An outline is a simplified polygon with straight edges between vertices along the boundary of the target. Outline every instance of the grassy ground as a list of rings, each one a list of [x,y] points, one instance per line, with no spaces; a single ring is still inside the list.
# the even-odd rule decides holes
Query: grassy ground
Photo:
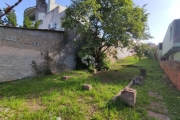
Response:
[[[99,73],[95,75],[82,71],[74,71],[64,72],[60,74],[50,76],[40,77],[25,79],[13,82],[4,83],[0,83],[0,119],[3,120],[50,120],[54,120],[58,117],[60,117],[64,120],[133,120],[153,120],[154,118],[148,117],[147,112],[149,110],[159,113],[165,114],[173,120],[180,120],[180,92],[174,88],[168,79],[160,68],[158,62],[145,59],[139,60],[132,57],[130,57],[123,60],[117,62],[110,70],[105,72]],[[115,94],[116,94],[128,84],[134,76],[139,75],[140,68],[145,68],[147,71],[147,75],[145,78],[144,84],[140,86],[131,86],[137,90],[137,99],[136,106],[133,108],[127,106],[120,102],[115,104],[111,104],[111,100]],[[80,86],[85,83],[92,84],[93,88],[91,91],[83,91]],[[65,75],[69,75],[70,79],[64,82],[61,77]],[[121,65],[129,65],[130,63],[139,67],[125,66]],[[166,110],[165,105],[167,108]]]

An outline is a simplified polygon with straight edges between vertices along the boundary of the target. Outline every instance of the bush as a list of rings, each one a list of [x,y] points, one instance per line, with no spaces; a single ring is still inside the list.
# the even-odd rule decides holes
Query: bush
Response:
[[[37,61],[32,61],[32,64],[31,65],[34,71],[37,75],[51,75],[52,73],[50,67],[51,69],[51,63],[52,59],[50,57],[48,52],[44,52],[46,53],[41,53],[41,54],[44,58],[44,62],[39,64],[38,66],[36,62]]]

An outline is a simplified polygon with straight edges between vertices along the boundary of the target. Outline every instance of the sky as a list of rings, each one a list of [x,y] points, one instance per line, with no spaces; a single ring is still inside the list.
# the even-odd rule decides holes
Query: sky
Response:
[[[148,20],[148,23],[150,30],[151,35],[155,38],[152,39],[147,41],[147,42],[151,42],[157,44],[160,42],[162,42],[165,35],[168,27],[171,22],[175,19],[179,19],[180,17],[180,0],[134,0],[132,1],[136,4],[134,5],[139,5],[141,8],[144,4],[148,4],[147,5],[145,8],[147,11],[147,13],[150,13]],[[21,25],[23,24],[23,14],[25,9],[29,7],[35,6],[36,0],[22,0],[22,2],[17,6],[14,9],[16,12],[18,24]],[[19,0],[0,0],[0,8],[2,8],[6,7],[6,3],[10,5],[12,5]],[[65,6],[69,6],[71,3],[71,1],[69,0],[56,0],[56,3]],[[47,1],[49,0],[45,0]]]

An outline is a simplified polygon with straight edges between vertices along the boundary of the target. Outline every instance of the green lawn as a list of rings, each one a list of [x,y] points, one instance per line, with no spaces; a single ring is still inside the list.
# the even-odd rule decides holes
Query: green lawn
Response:
[[[42,77],[38,77],[25,79],[12,82],[4,83],[0,83],[0,119],[3,120],[56,120],[56,117],[60,117],[64,120],[142,120],[153,120],[153,118],[148,117],[147,112],[149,110],[159,113],[166,114],[173,120],[180,120],[180,92],[174,88],[168,79],[166,78],[157,61],[152,61],[147,59],[143,59],[139,61],[133,57],[129,57],[120,61],[119,61],[108,71],[96,74],[92,74],[82,71],[72,71],[64,72],[60,74]],[[134,76],[139,75],[140,68],[145,68],[147,71],[147,75],[145,78],[144,84],[139,86],[133,86],[131,87],[137,90],[137,101],[135,107],[129,107],[120,102],[115,104],[111,103],[111,99],[122,89],[131,81]],[[163,104],[163,106],[167,106],[168,113],[164,113],[163,109],[157,109],[157,107],[153,107],[151,103],[156,103]],[[85,82],[93,85],[93,89],[89,91],[84,91],[80,88]],[[71,77],[67,81],[63,81],[61,77],[65,75],[69,75]],[[137,67],[127,66],[121,66],[124,65],[129,65],[129,64],[138,66]],[[151,92],[154,95],[150,95]]]

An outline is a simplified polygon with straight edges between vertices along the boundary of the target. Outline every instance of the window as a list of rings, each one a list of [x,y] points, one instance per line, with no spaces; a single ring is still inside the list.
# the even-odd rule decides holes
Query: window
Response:
[[[162,46],[163,47],[161,42],[160,44],[159,42],[159,50],[162,50]]]

